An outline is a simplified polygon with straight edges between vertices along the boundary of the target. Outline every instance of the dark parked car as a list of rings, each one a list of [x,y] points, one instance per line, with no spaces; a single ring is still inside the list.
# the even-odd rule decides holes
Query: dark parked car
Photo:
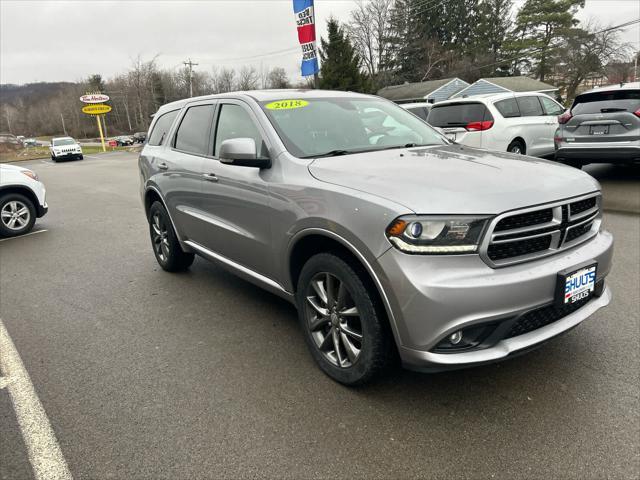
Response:
[[[134,141],[132,137],[126,136],[120,136],[115,138],[115,140],[118,146],[129,146],[134,144]]]
[[[136,132],[133,136],[135,143],[144,143],[147,135],[146,132]]]
[[[557,160],[579,168],[588,163],[623,163],[640,162],[640,82],[599,88],[578,95],[574,101],[572,107],[558,118],[559,124],[554,140]]]

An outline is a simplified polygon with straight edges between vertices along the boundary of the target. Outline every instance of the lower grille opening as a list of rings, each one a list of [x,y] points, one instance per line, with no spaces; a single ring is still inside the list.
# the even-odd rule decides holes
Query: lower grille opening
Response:
[[[532,331],[550,324],[565,317],[570,314],[578,310],[591,300],[593,296],[587,298],[574,303],[561,306],[554,305],[549,305],[526,313],[518,318],[504,338],[512,338]]]
[[[514,257],[525,255],[530,253],[534,253],[546,250],[550,248],[552,236],[547,234],[546,236],[538,237],[532,239],[510,242],[490,244],[487,254],[489,258],[494,261]]]

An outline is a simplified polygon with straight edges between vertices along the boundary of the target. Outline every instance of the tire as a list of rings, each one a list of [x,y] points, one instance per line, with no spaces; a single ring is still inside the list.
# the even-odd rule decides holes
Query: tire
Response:
[[[506,150],[510,153],[518,154],[522,154],[522,155],[526,154],[526,148],[523,142],[519,140],[513,140],[509,145]]]
[[[563,162],[565,165],[573,167],[578,169],[582,169],[583,165],[583,163],[579,160],[570,160],[564,159],[566,160],[562,160],[562,164]]]
[[[36,219],[36,211],[33,202],[28,198],[20,194],[11,193],[4,196],[0,197],[0,235],[4,237],[11,237],[25,234],[32,230]]]
[[[82,154],[81,153],[78,157],[79,160],[83,160],[83,158],[84,158]]]
[[[310,258],[303,267],[298,281],[296,297],[299,320],[306,342],[312,356],[322,371],[335,381],[350,386],[362,385],[375,379],[391,363],[393,342],[382,309],[376,307],[376,295],[367,288],[368,283],[357,271],[348,259],[344,259],[332,253],[320,253]]]
[[[188,253],[183,251],[178,241],[168,214],[165,208],[161,202],[157,201],[152,204],[149,213],[149,228],[151,241],[154,254],[158,263],[163,270],[170,272],[176,272],[183,271],[189,268],[193,262],[195,257],[194,253]]]
[[[57,162],[56,157],[52,155],[51,154],[51,159],[54,163]]]

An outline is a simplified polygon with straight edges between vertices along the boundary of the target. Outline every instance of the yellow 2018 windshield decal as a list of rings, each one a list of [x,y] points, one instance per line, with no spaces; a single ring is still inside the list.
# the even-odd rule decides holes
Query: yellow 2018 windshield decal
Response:
[[[282,100],[280,101],[276,101],[266,104],[265,107],[270,110],[278,110],[291,109],[302,108],[308,106],[310,102],[303,100]]]

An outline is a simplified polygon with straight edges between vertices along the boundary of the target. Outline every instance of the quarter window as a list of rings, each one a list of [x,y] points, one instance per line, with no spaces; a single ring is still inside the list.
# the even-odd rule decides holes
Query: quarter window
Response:
[[[520,117],[520,111],[518,107],[518,103],[516,102],[515,98],[509,98],[495,103],[495,106],[501,115],[505,118],[509,118]]]
[[[549,98],[543,96],[539,97],[539,98],[543,106],[544,110],[547,115],[553,116],[562,114],[566,110],[562,106],[557,103]]]
[[[529,96],[525,97],[517,97],[517,102],[522,116],[542,116],[544,115],[541,104],[536,96]]]
[[[263,147],[263,140],[254,122],[247,111],[239,105],[231,104],[225,104],[221,106],[217,124],[217,129],[215,139],[215,157],[218,157],[221,143],[226,140],[237,138],[250,138],[254,139],[257,151],[259,155]]]
[[[162,115],[157,119],[151,132],[149,138],[148,144],[153,146],[157,146],[162,144],[168,133],[179,111],[180,110],[175,110],[166,113]]]
[[[175,148],[182,151],[202,155],[210,154],[209,146],[210,144],[210,135],[214,108],[213,105],[199,105],[190,107],[185,114],[176,133],[175,142]]]

